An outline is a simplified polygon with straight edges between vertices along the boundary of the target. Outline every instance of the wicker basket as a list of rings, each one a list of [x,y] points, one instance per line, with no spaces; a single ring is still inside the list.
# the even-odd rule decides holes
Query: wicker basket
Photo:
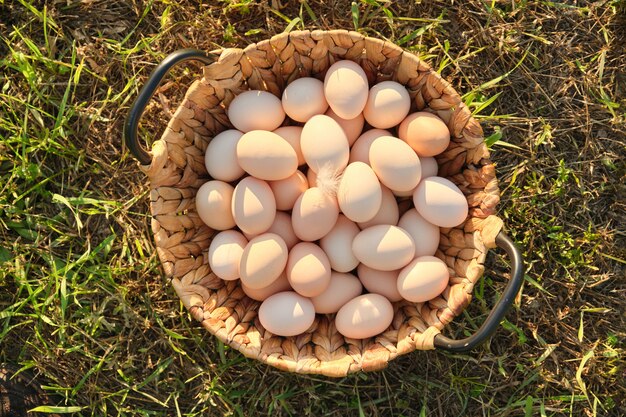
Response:
[[[223,49],[216,61],[203,67],[204,76],[193,82],[160,139],[153,143],[151,155],[140,149],[136,143],[130,148],[144,163],[141,168],[149,176],[152,228],[160,261],[176,292],[193,317],[222,341],[247,356],[284,370],[338,377],[360,370],[370,371],[384,368],[390,360],[418,349],[434,349],[436,335],[469,304],[474,285],[482,275],[488,249],[494,247],[503,222],[494,215],[499,199],[499,191],[494,166],[484,143],[482,129],[456,91],[430,67],[412,54],[391,43],[344,30],[327,31],[301,31],[278,35],[242,49]],[[216,134],[231,127],[226,111],[232,99],[240,92],[250,89],[266,90],[280,97],[285,86],[297,78],[310,76],[322,79],[331,63],[343,59],[353,60],[363,67],[371,84],[386,80],[394,80],[406,86],[412,99],[412,111],[430,109],[446,122],[452,134],[452,140],[447,150],[437,157],[440,175],[453,181],[467,197],[470,209],[468,219],[460,226],[441,230],[440,247],[435,255],[447,263],[451,276],[449,285],[440,297],[425,303],[395,302],[393,324],[383,333],[374,338],[359,340],[344,338],[334,327],[334,315],[318,315],[307,332],[295,337],[281,337],[264,330],[256,315],[260,303],[247,297],[237,281],[223,281],[212,273],[208,264],[207,252],[213,233],[197,216],[194,200],[196,190],[209,179],[204,163],[204,153],[208,143]],[[136,134],[136,124],[156,85],[149,92],[142,91],[127,122],[125,135]],[[155,71],[157,84],[173,63]],[[199,59],[192,54],[175,60]]]

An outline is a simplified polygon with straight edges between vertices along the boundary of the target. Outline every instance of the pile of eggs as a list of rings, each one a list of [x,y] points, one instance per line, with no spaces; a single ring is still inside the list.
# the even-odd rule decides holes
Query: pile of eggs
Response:
[[[268,92],[252,90],[241,93],[231,101],[227,114],[235,129],[224,131],[211,140],[205,153],[206,169],[213,179],[202,185],[196,195],[197,213],[205,224],[219,232],[213,238],[208,251],[208,261],[213,272],[223,280],[239,280],[246,295],[261,302],[257,316],[265,329],[276,335],[293,336],[306,332],[313,323],[316,314],[333,314],[337,331],[348,338],[362,339],[377,335],[389,327],[393,318],[392,303],[403,299],[417,303],[429,301],[441,294],[448,285],[449,271],[445,263],[434,256],[439,243],[439,229],[457,226],[467,218],[468,200],[450,180],[437,176],[437,163],[433,157],[448,148],[450,133],[443,120],[428,112],[410,113],[410,96],[405,87],[393,81],[380,82],[370,89],[364,69],[352,61],[338,61],[329,68],[323,82],[314,78],[298,78],[285,88],[281,100]],[[363,132],[365,121],[371,128]]]

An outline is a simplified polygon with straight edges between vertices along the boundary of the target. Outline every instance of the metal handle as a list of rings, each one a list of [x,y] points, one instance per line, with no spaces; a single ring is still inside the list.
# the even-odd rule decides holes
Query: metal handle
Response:
[[[510,238],[501,231],[496,238],[496,242],[497,246],[503,249],[511,259],[512,266],[511,273],[511,277],[501,297],[497,302],[485,321],[476,333],[464,339],[457,340],[451,339],[440,334],[436,335],[434,341],[434,347],[454,352],[465,352],[470,350],[481,344],[493,334],[499,325],[520,289],[523,281],[524,271],[524,267],[521,252]]]
[[[141,164],[147,165],[151,163],[152,159],[151,155],[139,144],[137,136],[137,130],[140,119],[148,103],[154,94],[161,81],[173,66],[189,60],[197,60],[202,62],[207,65],[215,61],[214,57],[202,51],[194,49],[181,49],[170,54],[153,70],[146,83],[140,91],[137,97],[131,106],[125,121],[123,132],[125,142],[130,151]]]

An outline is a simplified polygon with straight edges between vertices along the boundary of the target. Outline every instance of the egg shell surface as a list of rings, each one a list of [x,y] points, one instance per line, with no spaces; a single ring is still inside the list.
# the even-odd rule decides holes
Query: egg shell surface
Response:
[[[324,93],[324,85],[322,81],[311,77],[305,77],[293,81],[284,89],[282,97],[282,105],[285,112],[290,118],[298,122],[305,122],[313,116],[319,114],[323,114],[327,110],[328,106]]]
[[[270,187],[265,181],[252,177],[244,177],[237,185],[234,190],[231,208],[233,217],[237,226],[245,233],[252,235],[257,235],[262,233],[269,229],[273,222],[276,212],[276,202]]]
[[[281,137],[291,145],[295,152],[297,157],[298,162],[298,166],[305,164],[304,155],[303,157],[300,144],[300,140],[302,131],[302,126],[282,126],[273,131],[273,132]]]
[[[414,241],[415,245],[415,257],[425,256],[427,255],[431,256],[434,255],[439,245],[440,239],[440,232],[439,227],[425,220],[414,207],[405,213],[400,219],[398,223],[398,226],[410,234]]]
[[[359,115],[352,119],[343,119],[333,112],[332,108],[329,108],[324,114],[332,118],[341,126],[345,133],[348,140],[350,146],[352,146],[359,136],[360,136],[364,126],[365,120],[363,114],[360,113]]]
[[[413,200],[415,207],[420,215],[427,221],[435,225],[442,227],[454,227],[459,225],[465,221],[469,212],[467,199],[458,187],[448,179],[435,176],[426,179],[419,184],[413,196]]]
[[[369,91],[369,87],[367,77],[364,71],[357,63],[347,60],[343,60],[337,62],[330,66],[326,74],[324,82],[324,90],[325,96],[329,105],[338,116],[344,119],[352,119],[358,116],[363,110],[367,101]]]
[[[446,150],[450,141],[450,133],[445,123],[439,117],[427,112],[417,112],[408,115],[402,122],[398,129],[399,137],[413,148],[419,156],[434,156],[439,154]]]
[[[294,205],[292,212],[292,223],[295,234],[301,241],[314,241],[320,239],[333,229],[339,214],[339,209],[335,198],[324,193],[318,187],[312,187],[301,194]]]
[[[382,295],[369,293],[359,296],[351,300],[342,307],[336,314],[335,323],[338,332],[348,338],[357,339],[363,339],[375,336],[385,331],[392,324],[394,313],[392,304]]]
[[[268,92],[257,90],[249,90],[241,93],[232,100],[228,108],[227,112],[229,120],[237,130],[245,133],[254,130],[264,130],[271,131],[279,127],[284,122],[285,114],[280,99]]]
[[[302,131],[300,144],[302,153],[306,162],[310,168],[317,173],[323,166],[331,166],[335,171],[340,171],[344,169],[348,163],[350,150],[348,141],[345,132],[337,122],[328,116],[324,115],[316,115],[307,121],[304,126]]]
[[[423,256],[415,259],[400,271],[397,283],[399,292],[404,299],[413,302],[425,302],[434,299],[444,291],[448,284],[449,280],[449,272],[445,263],[438,258],[431,256]]]
[[[415,188],[419,183],[421,176],[421,167],[419,158],[415,152],[405,142],[389,136],[384,136],[375,139],[370,146],[369,155],[370,165],[382,184],[393,190],[398,191],[409,191]]]
[[[344,171],[339,186],[337,193],[337,198],[340,209],[346,217],[355,222],[365,222],[372,219],[376,215],[380,209],[382,200],[382,191],[381,186],[375,173],[368,165],[362,162],[355,162],[348,165]]]
[[[371,126],[381,129],[385,129],[393,127],[401,123],[404,118],[408,115],[410,108],[410,97],[406,88],[402,85],[394,81],[383,81],[373,86],[369,92],[367,101],[363,111],[364,118]]]
[[[281,237],[272,233],[264,233],[250,240],[242,253],[239,270],[241,282],[250,288],[257,289],[267,287],[283,273],[288,260],[288,250],[285,243]]]
[[[352,246],[353,252],[355,256],[358,260],[371,268],[384,271],[391,271],[402,268],[410,262],[413,258],[415,249],[412,237],[405,231],[397,226],[389,225],[376,225],[362,231],[354,238]]]
[[[315,319],[315,310],[312,301],[292,291],[284,291],[272,295],[263,301],[258,311],[259,320],[265,329],[274,334],[281,336],[295,336],[306,332],[313,323]]]
[[[237,144],[243,133],[237,130],[231,129],[222,132],[218,134],[210,140],[205,153],[205,165],[208,173],[214,179],[229,182],[237,180],[245,174],[238,161],[236,152]]]
[[[314,243],[308,242],[300,242],[293,247],[289,253],[286,269],[288,280],[294,290],[305,297],[314,297],[322,293],[330,285],[331,269],[328,258],[322,249]]]
[[[397,281],[400,270],[388,271],[382,271],[373,269],[363,264],[359,264],[357,270],[358,276],[362,284],[369,293],[381,294],[391,302],[403,300],[397,288]]]
[[[391,136],[391,132],[387,130],[377,129],[371,129],[361,134],[354,143],[350,152],[349,164],[358,161],[363,162],[370,165],[369,155],[370,147],[374,140],[380,137],[385,136]]]
[[[296,172],[290,176],[284,179],[276,181],[270,181],[269,185],[274,195],[276,202],[276,206],[278,210],[291,210],[293,207],[297,199],[305,190],[309,188],[306,176],[300,171],[296,169]]]
[[[397,225],[399,218],[399,211],[397,202],[393,193],[386,186],[381,186],[382,195],[382,199],[380,207],[378,211],[374,217],[368,221],[358,223],[359,228],[363,230],[369,227],[377,225]]]
[[[287,291],[291,291],[292,289],[290,285],[285,272],[283,272],[279,277],[267,286],[262,288],[257,289],[253,289],[241,282],[242,289],[247,296],[253,300],[262,301],[275,294],[280,292]]]
[[[196,193],[195,202],[197,213],[201,220],[209,227],[216,230],[226,230],[235,227],[235,221],[230,209],[231,203],[233,201],[234,189],[230,184],[218,180],[214,180],[206,183],[201,186]]]
[[[291,145],[281,137],[273,132],[257,130],[253,130],[243,135],[239,140],[237,144],[237,158],[240,166],[249,174],[260,179],[270,181],[280,180],[288,177],[294,174],[298,166],[297,155]]]
[[[248,241],[240,232],[233,230],[227,230],[219,233],[213,237],[208,252],[209,264],[213,273],[223,280],[235,280],[239,278],[239,267],[241,258]]]

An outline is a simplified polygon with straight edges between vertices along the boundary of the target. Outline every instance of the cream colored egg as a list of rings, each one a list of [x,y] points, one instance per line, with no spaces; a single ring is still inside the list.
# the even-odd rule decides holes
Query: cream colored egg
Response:
[[[349,158],[349,145],[346,135],[340,125],[334,120],[328,116],[324,115],[316,115],[307,121],[304,126],[301,137],[301,148],[304,158],[310,169],[317,173],[322,167],[327,166],[331,167],[337,171],[343,170],[347,165]]]
[[[419,158],[415,153],[405,142],[389,136],[376,138],[371,144],[369,154],[370,165],[382,183],[392,190],[399,191],[409,191],[415,188],[419,182],[421,177],[421,167]]]
[[[390,132],[386,130],[376,129],[372,129],[363,133],[355,142],[352,147],[350,154],[349,163],[352,163],[358,161],[363,162],[369,165],[370,164],[369,155],[370,147],[374,140],[380,137],[385,136],[391,136]]]
[[[236,152],[237,144],[243,133],[237,130],[230,129],[220,133],[210,140],[205,153],[205,164],[207,171],[212,178],[226,182],[230,182],[238,179],[243,176],[245,172],[240,166],[238,161]]]
[[[354,255],[352,251],[352,243],[355,237],[360,231],[358,226],[344,215],[340,214],[332,230],[320,239],[320,245],[326,254],[333,270],[340,272],[348,272],[356,268],[359,263],[358,259]]]
[[[241,285],[242,289],[247,296],[253,300],[262,301],[275,294],[280,292],[292,290],[288,280],[285,271],[279,277],[266,287],[261,288],[257,289],[253,289],[249,287],[242,282]]]
[[[307,241],[314,241],[319,239],[326,235],[332,229],[336,222],[339,214],[339,209],[335,198],[323,193],[318,187],[312,187],[305,191],[297,200],[292,211],[292,223],[295,234],[300,240]]]
[[[204,184],[197,190],[195,201],[196,209],[199,217],[209,227],[216,230],[226,230],[235,227],[235,221],[230,209],[234,190],[231,185],[221,181],[214,180]]]
[[[454,227],[459,225],[464,222],[468,214],[468,203],[466,198],[459,188],[453,183],[447,179],[435,176],[436,177],[430,177],[421,182],[415,191],[413,198],[414,205],[419,213],[424,219],[433,224],[442,227]]]
[[[272,233],[264,233],[250,240],[242,253],[239,270],[240,278],[243,283],[250,288],[255,289],[263,288],[268,286],[278,278],[284,270],[287,263],[288,255],[288,250],[285,243],[281,237]]]
[[[405,231],[397,226],[387,225],[380,225],[371,227],[360,232],[354,239],[352,246],[353,252],[356,258],[362,263],[374,269],[386,271],[390,271],[402,268],[410,262],[413,258],[415,248],[412,237]]]
[[[358,276],[362,284],[369,293],[379,294],[387,298],[390,302],[394,302],[402,300],[402,297],[398,291],[397,286],[397,281],[400,270],[390,271],[382,271],[373,269],[363,264],[359,264],[357,270]]]
[[[295,152],[297,157],[299,166],[305,164],[305,161],[301,151],[300,140],[302,131],[302,127],[298,126],[282,126],[272,132],[281,137],[291,145]]]
[[[248,241],[240,232],[232,230],[227,230],[219,233],[213,237],[208,252],[208,259],[212,272],[220,278],[226,280],[235,280],[239,278],[239,267],[241,258],[244,250],[247,245]]]
[[[450,140],[450,133],[445,123],[439,117],[427,112],[417,112],[409,115],[403,120],[398,129],[399,137],[410,145],[420,157],[425,156],[435,156],[445,151],[449,144]]]
[[[364,118],[370,125],[376,128],[383,129],[391,128],[401,123],[404,118],[408,115],[410,108],[410,97],[406,88],[400,84],[394,81],[384,81],[375,85],[370,89],[367,101],[363,111]]]
[[[362,162],[354,162],[346,167],[342,176],[337,193],[337,198],[340,210],[351,220],[357,222],[364,222],[370,220],[377,214],[380,209],[382,200],[382,193],[381,186],[375,173],[368,165]]]
[[[434,255],[438,247],[440,239],[440,234],[439,227],[426,221],[417,211],[415,208],[414,208],[407,211],[401,218],[398,223],[398,227],[403,229],[412,236],[415,244],[415,257],[425,256],[426,255]]]
[[[297,170],[293,175],[284,179],[276,181],[270,181],[269,184],[276,201],[276,206],[278,210],[291,210],[297,199],[305,190],[309,188],[307,178],[302,172]]]
[[[293,81],[284,89],[282,97],[282,103],[285,113],[292,119],[298,122],[305,122],[315,115],[322,114],[327,110],[328,106],[324,93],[324,86],[323,82],[317,79],[309,77],[305,77]]]
[[[359,115],[352,119],[344,119],[340,118],[337,114],[333,112],[332,108],[329,108],[324,114],[332,118],[341,126],[345,133],[348,140],[350,146],[352,146],[359,136],[360,136],[363,129],[365,120],[362,114]]]
[[[449,272],[445,263],[438,258],[431,256],[422,256],[414,260],[408,265],[400,271],[397,284],[399,292],[404,299],[413,302],[425,302],[434,299],[444,291],[448,284],[449,280]]]
[[[393,307],[389,301],[384,296],[377,294],[364,294],[353,299],[344,305],[336,314],[335,323],[338,332],[347,338],[358,339],[363,339],[375,336],[383,332],[391,325],[394,315]]]
[[[237,146],[237,157],[239,164],[246,172],[255,177],[263,180],[272,181],[284,179],[294,174],[297,169],[298,165],[297,157],[296,153],[289,143],[276,134],[268,131],[255,130],[244,134],[239,140]]]
[[[280,99],[268,92],[257,90],[251,90],[240,93],[232,100],[228,108],[227,112],[229,120],[237,130],[245,133],[254,130],[264,130],[271,131],[279,127],[284,122],[285,114]]]
[[[328,104],[339,117],[346,119],[352,119],[362,112],[366,104],[369,91],[369,87],[367,77],[363,69],[356,63],[352,61],[344,60],[337,62],[330,66],[326,74],[324,82],[324,91]]]
[[[313,304],[309,299],[298,294],[292,291],[285,291],[274,294],[263,301],[259,308],[258,316],[261,324],[267,331],[280,336],[295,336],[306,332],[313,323],[315,319],[315,310]]]
[[[399,215],[398,205],[394,195],[387,187],[381,185],[382,199],[380,207],[378,211],[374,217],[368,221],[359,223],[358,226],[363,230],[369,227],[377,225],[395,225],[398,223]]]
[[[362,293],[362,287],[361,283],[357,277],[351,274],[335,272],[333,271],[331,275],[329,286],[321,293],[311,299],[315,308],[316,313],[323,314],[328,314],[335,313],[345,304]]]
[[[437,176],[438,172],[438,163],[434,157],[420,157],[420,163],[422,171],[421,180],[433,176]]]
[[[272,224],[274,220],[276,212],[276,205],[274,197],[270,187],[266,182],[253,177],[246,177],[241,180],[234,189],[231,208],[232,216],[237,226],[245,233],[253,235],[257,235],[266,231]]]
[[[322,293],[330,285],[331,269],[329,261],[326,255],[322,249],[314,243],[306,242],[301,242],[294,246],[289,253],[286,270],[289,282],[293,289],[300,294],[306,297],[314,297]]]

